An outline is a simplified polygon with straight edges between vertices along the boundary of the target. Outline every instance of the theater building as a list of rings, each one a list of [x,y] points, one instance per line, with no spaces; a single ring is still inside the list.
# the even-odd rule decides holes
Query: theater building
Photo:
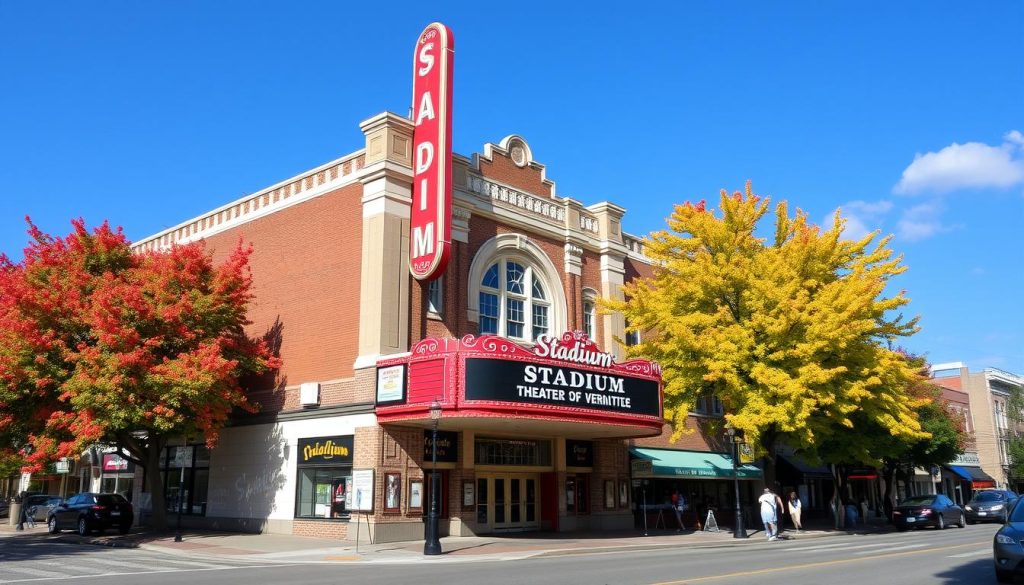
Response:
[[[664,421],[658,364],[624,360],[615,339],[625,337],[623,316],[598,314],[597,297],[621,298],[621,284],[651,270],[638,239],[622,232],[623,208],[608,202],[589,205],[556,194],[555,186],[523,137],[511,135],[469,157],[453,155],[452,246],[442,277],[428,282],[410,277],[409,255],[413,128],[411,120],[386,112],[361,123],[366,147],[135,243],[140,251],[201,239],[221,259],[241,240],[253,245],[254,300],[249,335],[267,337],[285,363],[281,371],[249,388],[261,412],[234,419],[213,450],[198,444],[169,447],[163,465],[171,507],[183,474],[186,525],[353,538],[358,527],[382,542],[423,538],[422,520],[429,507],[432,442],[431,403],[439,403],[437,471],[440,475],[441,534],[463,535],[518,530],[618,529],[634,526],[629,440],[660,435]]]

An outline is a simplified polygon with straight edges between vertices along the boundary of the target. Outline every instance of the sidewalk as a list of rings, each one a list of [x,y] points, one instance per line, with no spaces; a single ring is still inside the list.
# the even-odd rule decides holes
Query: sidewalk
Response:
[[[677,547],[712,548],[766,544],[763,531],[749,530],[747,539],[734,539],[731,531],[710,532],[650,530],[647,537],[638,531],[619,532],[537,533],[492,535],[475,537],[446,537],[441,539],[443,555],[428,557],[423,555],[423,541],[372,544],[364,540],[358,542],[275,534],[253,534],[198,531],[185,531],[181,542],[174,542],[174,532],[157,533],[142,531],[121,535],[114,533],[84,537],[65,532],[51,537],[43,525],[17,532],[5,522],[0,525],[0,537],[13,537],[54,540],[61,542],[144,549],[173,555],[222,559],[229,558],[265,562],[337,563],[350,562],[449,562],[509,560],[552,555],[587,554],[628,550],[652,550]],[[783,531],[783,540],[799,540],[836,535],[877,533],[892,530],[886,523],[870,522],[851,531],[834,529],[823,524],[816,524],[801,532]]]

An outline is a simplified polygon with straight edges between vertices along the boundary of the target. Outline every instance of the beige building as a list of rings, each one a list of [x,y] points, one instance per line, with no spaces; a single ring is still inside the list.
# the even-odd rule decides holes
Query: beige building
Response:
[[[1009,440],[1013,433],[1024,432],[1023,428],[1013,428],[1012,417],[1008,416],[1009,399],[1013,391],[1024,389],[1024,377],[994,368],[986,368],[979,372],[970,372],[964,362],[951,362],[931,366],[932,377],[943,386],[961,390],[969,395],[971,420],[968,428],[973,428],[973,436],[981,469],[996,480],[998,487],[1014,489],[1019,487],[1013,478],[1009,478]]]

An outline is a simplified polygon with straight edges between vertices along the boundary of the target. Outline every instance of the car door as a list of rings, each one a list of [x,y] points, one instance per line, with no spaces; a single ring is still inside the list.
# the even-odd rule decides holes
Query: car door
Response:
[[[67,508],[63,509],[61,522],[63,527],[72,529],[76,528],[77,522],[78,510],[81,506],[84,496],[83,494],[78,494],[69,501]]]
[[[70,505],[79,497],[76,495],[70,497],[62,504],[57,507],[54,511],[54,517],[55,517],[58,529],[64,529],[67,525]]]

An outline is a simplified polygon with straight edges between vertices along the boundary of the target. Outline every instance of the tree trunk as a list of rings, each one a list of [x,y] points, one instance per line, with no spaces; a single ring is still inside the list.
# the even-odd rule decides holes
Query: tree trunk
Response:
[[[146,482],[151,498],[151,513],[149,522],[152,529],[163,530],[167,528],[166,513],[166,506],[163,479],[160,472],[160,458],[163,452],[163,441],[159,438],[149,442],[145,455],[146,465]]]
[[[888,520],[892,522],[892,513],[895,506],[895,489],[896,476],[898,472],[898,465],[888,462],[883,465],[883,493],[882,502],[883,512]]]
[[[833,494],[830,503],[832,509],[834,521],[834,527],[836,530],[845,528],[845,509],[842,503],[841,492],[842,488],[841,477],[842,473],[840,467],[835,464],[830,465],[833,478],[834,488]]]

